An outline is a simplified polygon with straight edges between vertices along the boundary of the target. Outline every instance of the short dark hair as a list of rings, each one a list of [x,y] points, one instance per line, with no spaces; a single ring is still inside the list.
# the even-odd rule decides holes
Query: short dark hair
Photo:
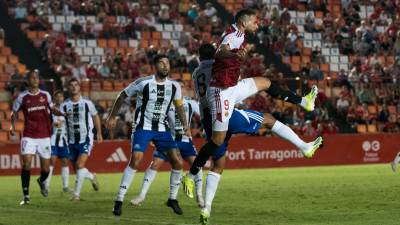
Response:
[[[207,43],[208,44],[202,44],[199,49],[199,56],[200,60],[210,60],[214,58],[215,52],[216,51],[215,47],[211,44]]]
[[[236,23],[242,19],[243,17],[247,16],[251,16],[256,15],[256,12],[254,10],[250,9],[244,9],[240,10],[240,11],[236,13],[235,18],[234,17],[235,23]]]
[[[36,71],[39,75],[40,73],[38,69],[35,69],[31,71],[28,71],[26,75],[26,79],[29,79]]]
[[[62,90],[56,90],[53,95],[54,96],[59,95],[57,94],[62,94],[63,95],[64,94]]]
[[[68,85],[69,85],[73,82],[78,82],[79,85],[80,83],[80,81],[76,78],[72,78],[68,81]]]
[[[161,59],[165,58],[169,59],[167,55],[161,54],[157,54],[155,57],[154,55],[153,62],[155,66]]]

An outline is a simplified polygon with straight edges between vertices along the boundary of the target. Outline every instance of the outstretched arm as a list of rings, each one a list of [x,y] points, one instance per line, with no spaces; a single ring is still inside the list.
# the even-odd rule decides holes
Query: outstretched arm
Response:
[[[121,106],[124,102],[127,97],[128,97],[124,90],[123,92],[122,90],[118,96],[113,105],[110,113],[106,121],[106,123],[107,129],[111,130],[112,129],[115,127],[116,122],[115,118]]]

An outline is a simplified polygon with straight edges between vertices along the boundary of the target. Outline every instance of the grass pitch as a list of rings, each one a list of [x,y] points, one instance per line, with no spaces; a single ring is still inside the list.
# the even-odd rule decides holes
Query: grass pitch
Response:
[[[227,170],[223,174],[217,194],[214,201],[211,221],[212,225],[351,225],[393,225],[400,224],[400,220],[398,215],[400,207],[399,195],[400,187],[400,179],[399,174],[392,174],[388,164],[362,166],[341,166],[244,170]],[[178,199],[184,211],[184,215],[180,216],[174,214],[171,209],[165,206],[169,191],[169,173],[159,173],[156,178],[145,202],[138,208],[131,207],[128,203],[139,191],[144,173],[138,173],[125,199],[122,216],[119,218],[112,215],[113,200],[118,188],[121,174],[102,174],[98,176],[101,185],[99,193],[94,192],[87,180],[84,185],[81,196],[85,201],[77,202],[68,201],[70,196],[61,193],[61,180],[59,176],[53,177],[51,191],[48,198],[42,198],[35,180],[36,176],[31,177],[31,206],[18,206],[21,199],[20,177],[0,177],[0,225],[67,224],[76,224],[81,225],[102,224],[178,225],[198,224],[199,211],[194,200],[188,198],[180,191]],[[69,182],[73,185],[73,176]]]

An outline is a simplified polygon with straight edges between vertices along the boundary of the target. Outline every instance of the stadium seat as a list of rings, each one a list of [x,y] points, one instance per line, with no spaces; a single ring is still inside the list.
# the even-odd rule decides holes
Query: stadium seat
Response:
[[[98,39],[97,41],[97,45],[100,47],[104,48],[107,47],[107,40],[105,39]]]
[[[0,109],[1,111],[5,111],[10,110],[10,104],[7,102],[0,102]]]
[[[97,81],[91,81],[90,83],[90,87],[91,91],[101,91],[101,82]]]
[[[357,132],[360,133],[367,133],[367,126],[364,124],[360,124],[358,125],[357,126]]]
[[[14,64],[14,65],[18,63],[19,61],[18,57],[14,55],[10,55],[9,57],[8,55],[8,59],[9,63]]]
[[[19,111],[17,114],[17,119],[20,120],[24,120],[24,115],[22,111]]]
[[[4,47],[4,40],[2,39],[0,39],[0,47]]]
[[[24,127],[24,122],[22,121],[16,121],[15,126],[15,130],[18,131],[23,131]]]
[[[6,131],[0,131],[0,142],[7,142],[9,140],[8,137],[8,132]]]
[[[394,115],[397,113],[397,110],[395,105],[392,105],[388,106],[388,108],[389,114]]]
[[[182,75],[182,79],[185,81],[190,81],[191,79],[191,74],[189,73],[183,73]]]
[[[102,90],[105,91],[113,91],[113,85],[111,81],[105,81],[107,80],[103,81],[102,82]]]
[[[124,87],[124,83],[120,81],[114,81],[113,86],[114,84],[114,90],[117,91],[121,91]]]
[[[367,127],[368,133],[377,133],[378,132],[377,127],[375,124],[369,124]]]
[[[9,130],[11,125],[11,121],[9,120],[4,120],[0,122],[1,126],[1,129],[5,130]]]
[[[4,91],[6,87],[6,82],[2,82],[0,79],[0,91]],[[0,119],[1,119],[1,118],[0,117]]]
[[[118,47],[118,43],[117,39],[111,39],[107,40],[107,47],[113,48],[117,48]]]
[[[377,109],[375,105],[369,105],[368,108],[368,112],[373,115],[376,115],[377,113]]]
[[[1,55],[8,56],[12,54],[11,51],[11,49],[7,47],[2,47],[1,50]]]

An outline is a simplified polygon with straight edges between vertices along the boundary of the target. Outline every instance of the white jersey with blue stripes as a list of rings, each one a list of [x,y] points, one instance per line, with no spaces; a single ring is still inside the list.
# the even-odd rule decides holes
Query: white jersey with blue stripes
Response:
[[[69,144],[80,144],[84,143],[88,141],[93,142],[93,131],[94,125],[92,117],[97,115],[97,111],[92,101],[81,96],[80,97],[79,101],[75,102],[70,99],[68,99],[61,104],[60,109],[61,112],[66,112],[67,114],[65,118],[66,120],[67,135]]]
[[[190,142],[190,138],[186,135],[184,135],[184,131],[183,126],[176,111],[174,106],[171,106],[169,111],[168,114],[168,122],[171,128],[171,132],[173,137],[175,141]],[[186,119],[189,125],[191,124],[191,121],[194,115],[200,115],[199,103],[196,101],[188,97],[184,97],[183,105],[185,113]]]
[[[200,108],[201,115],[203,118],[203,115],[204,109],[209,108],[208,103],[206,92],[210,82],[212,73],[212,66],[214,62],[214,60],[205,60],[201,61],[199,66],[195,69],[192,75],[192,78],[194,82],[196,95],[198,96]]]

